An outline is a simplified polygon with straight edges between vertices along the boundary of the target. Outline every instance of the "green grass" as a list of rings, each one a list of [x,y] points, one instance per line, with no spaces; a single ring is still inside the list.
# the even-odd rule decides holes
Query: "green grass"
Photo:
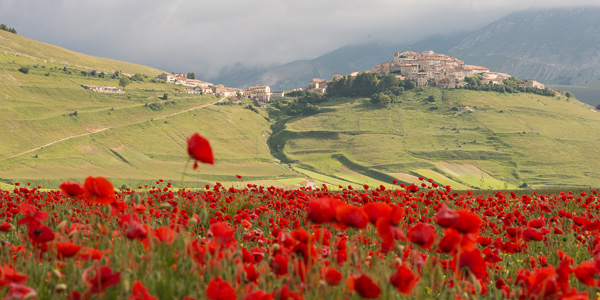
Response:
[[[10,34],[0,33],[0,122],[3,126],[0,142],[0,178],[6,182],[30,182],[47,187],[57,187],[64,179],[81,180],[88,176],[105,176],[110,178],[116,186],[134,186],[148,184],[159,178],[186,186],[199,186],[217,181],[227,184],[239,182],[235,176],[239,174],[253,181],[285,185],[277,180],[297,175],[271,157],[266,141],[271,131],[264,112],[257,114],[241,106],[213,105],[220,98],[182,93],[183,87],[170,84],[143,82],[133,82],[125,88],[126,94],[99,93],[83,89],[82,84],[118,86],[118,79],[85,76],[78,72],[64,73],[63,68],[141,73],[153,78],[162,72],[152,68],[84,55]],[[214,166],[202,165],[197,172],[193,171],[186,152],[186,138],[196,131],[208,138],[212,145],[216,161]],[[28,75],[17,70],[22,66],[30,66]],[[166,93],[170,96],[166,101],[160,98]]]
[[[563,185],[576,186],[600,186],[600,173],[594,166],[600,165],[600,161],[590,150],[600,146],[600,116],[587,105],[573,99],[540,96],[532,94],[506,94],[460,90],[424,89],[426,90],[405,92],[401,103],[397,103],[388,108],[378,108],[368,103],[368,99],[338,99],[324,104],[325,112],[312,116],[292,119],[276,137],[282,153],[290,162],[309,167],[313,171],[332,176],[342,172],[342,165],[334,163],[341,154],[353,163],[369,170],[395,174],[421,174],[460,188],[499,189],[514,189],[524,183],[536,187]],[[435,104],[427,104],[422,100],[433,94],[437,100]],[[440,169],[440,164],[452,165],[456,172]]]
[[[83,84],[118,86],[118,79],[83,76],[80,71],[90,70],[140,73],[152,78],[162,72],[152,68],[84,55],[0,31],[0,145],[0,182],[7,184],[17,181],[54,188],[64,179],[81,180],[89,175],[109,177],[116,186],[138,186],[163,178],[179,186],[200,187],[207,183],[242,184],[234,175],[244,175],[244,182],[257,182],[282,186],[304,186],[309,178],[317,185],[391,186],[392,181],[414,182],[414,174],[433,178],[441,184],[450,184],[456,189],[510,189],[526,184],[531,187],[576,186],[600,186],[599,158],[593,150],[600,147],[600,115],[588,106],[574,99],[545,97],[531,94],[506,94],[459,90],[421,89],[405,92],[399,102],[386,109],[371,105],[367,99],[331,99],[322,104],[322,113],[292,118],[271,137],[271,123],[265,110],[251,111],[240,106],[213,105],[219,98],[182,93],[182,86],[148,82],[132,82],[122,94],[97,93],[81,88]],[[216,160],[215,166],[202,165],[198,171],[193,171],[186,154],[186,137],[197,131],[211,141]],[[434,104],[423,101],[430,95],[437,99]],[[18,70],[23,66],[30,67],[27,75]],[[64,72],[65,67],[75,71]],[[166,92],[168,100],[161,99]]]

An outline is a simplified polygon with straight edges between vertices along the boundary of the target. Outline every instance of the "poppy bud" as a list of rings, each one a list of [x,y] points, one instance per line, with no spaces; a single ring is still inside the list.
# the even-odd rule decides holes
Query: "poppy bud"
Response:
[[[165,203],[161,203],[159,206],[160,209],[166,209],[170,210],[172,208],[171,204],[170,204],[166,202]]]
[[[57,284],[54,289],[55,293],[62,293],[66,291],[67,289],[67,285],[63,283],[59,283],[61,284]]]
[[[68,224],[66,220],[65,222],[64,220],[60,222],[57,226],[57,231],[63,231],[63,230],[67,225]]]
[[[24,295],[22,299],[25,300],[29,300],[38,298],[37,297],[37,293],[34,291],[32,291],[30,292],[25,295]]]

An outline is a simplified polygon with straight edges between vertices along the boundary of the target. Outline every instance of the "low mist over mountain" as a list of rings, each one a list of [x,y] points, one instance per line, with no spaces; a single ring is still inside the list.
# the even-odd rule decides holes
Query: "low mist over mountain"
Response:
[[[234,68],[228,69],[221,73],[219,77],[209,79],[213,82],[241,88],[245,88],[255,85],[267,85],[271,86],[272,90],[287,90],[306,86],[307,82],[314,78],[321,78],[330,79],[332,74],[337,73],[347,74],[359,70],[369,70],[372,66],[391,59],[394,53],[399,47],[392,45],[370,44],[364,44],[362,45],[354,45],[342,47],[331,52],[311,60],[300,60],[288,63],[283,65],[270,68],[261,69]]]
[[[448,54],[458,57],[467,63],[483,65],[495,71],[505,72],[520,78],[532,78],[550,84],[578,85],[583,84],[598,78],[600,74],[600,8],[596,8],[561,9],[536,11],[524,11],[511,14],[485,27],[470,34],[455,46],[451,48]]]
[[[253,85],[269,85],[273,88],[286,90],[305,86],[308,81],[316,77],[329,79],[333,73],[347,74],[354,71],[370,70],[372,66],[391,60],[395,51],[405,51],[410,43],[411,50],[419,51],[432,50],[457,57],[469,64],[483,65],[494,71],[505,72],[520,78],[529,78],[538,80],[548,84],[581,85],[597,79],[600,75],[600,8],[594,6],[588,8],[540,10],[517,12],[502,18],[476,31],[446,36],[434,36],[415,43],[402,40],[402,33],[398,32],[398,42],[386,45],[377,43],[346,46],[311,60],[301,60],[270,68],[249,70],[242,68],[233,68],[225,71],[217,78],[211,78],[212,81],[242,88]]]

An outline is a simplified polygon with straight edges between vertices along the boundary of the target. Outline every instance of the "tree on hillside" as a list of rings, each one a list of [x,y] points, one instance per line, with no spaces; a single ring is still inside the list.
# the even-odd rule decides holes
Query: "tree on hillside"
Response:
[[[13,28],[6,27],[8,26],[4,24],[0,24],[0,30],[2,30],[7,31],[12,33],[17,34],[17,31]]]
[[[28,66],[22,66],[17,70],[25,74],[28,74],[30,69]]]
[[[399,79],[393,74],[389,74],[380,79],[377,84],[377,88],[378,92],[386,92],[390,91],[394,88],[398,87],[400,83]]]
[[[406,90],[410,90],[415,88],[416,86],[415,82],[409,79],[405,79],[407,80],[404,80],[404,89]]]
[[[132,81],[136,81],[143,82],[144,80],[143,75],[138,73],[134,74],[130,79]]]
[[[361,97],[369,97],[374,94],[376,89],[377,83],[377,78],[375,74],[371,73],[364,72],[360,72],[354,79],[352,83],[351,90],[351,95]]]
[[[381,105],[385,107],[389,106],[393,101],[393,99],[388,95],[384,93],[378,93],[372,95],[370,101],[373,104],[377,104]]]
[[[188,80],[189,79],[196,79],[195,73],[193,72],[189,73],[187,75]]]
[[[121,86],[125,91],[125,87],[130,84],[130,81],[128,77],[124,76],[119,79],[119,86]]]

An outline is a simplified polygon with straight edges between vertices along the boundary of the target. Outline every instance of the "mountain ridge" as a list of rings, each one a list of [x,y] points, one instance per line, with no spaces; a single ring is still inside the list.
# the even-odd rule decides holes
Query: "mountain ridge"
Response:
[[[546,84],[581,85],[600,79],[600,7],[583,7],[585,8],[561,9],[529,10],[512,13],[479,29],[446,35],[436,35],[428,37],[410,45],[411,49],[417,51],[435,50],[435,52],[455,56],[469,64],[483,65],[494,71],[511,74],[521,79],[529,78],[539,80]],[[408,49],[409,43],[405,41],[385,44],[379,43],[348,45],[310,60],[300,60],[277,66],[247,72],[242,68],[242,73],[249,73],[241,81],[234,78],[235,69],[231,69],[213,80],[237,87],[246,87],[252,85],[269,85],[276,89],[286,90],[304,87],[309,80],[317,77],[328,79],[335,73],[347,74],[354,71],[369,70],[374,66],[392,59],[394,51]]]
[[[548,84],[577,85],[588,83],[600,77],[600,7],[587,7],[585,8],[534,10],[516,12],[500,19],[470,34],[449,50],[449,54],[459,57],[467,63],[484,64],[491,69],[512,74],[520,78],[529,78],[538,80]]]

